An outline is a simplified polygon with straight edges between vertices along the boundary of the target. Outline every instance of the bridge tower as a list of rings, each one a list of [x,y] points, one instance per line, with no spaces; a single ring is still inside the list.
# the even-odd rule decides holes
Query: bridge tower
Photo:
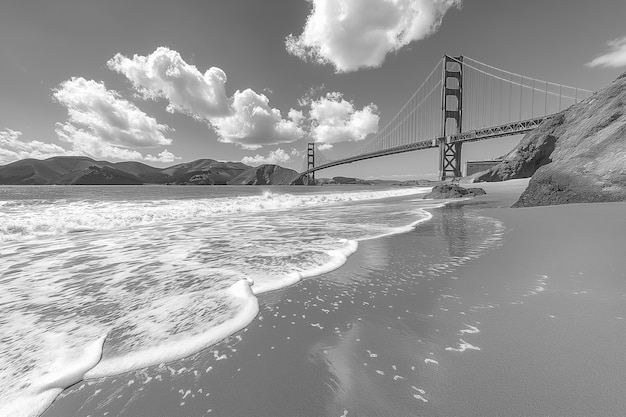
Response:
[[[463,56],[453,57],[445,55],[443,59],[442,76],[442,136],[439,140],[439,179],[443,181],[449,178],[457,178],[461,177],[461,143],[450,143],[450,135],[461,133],[462,125],[463,81]],[[448,122],[451,118],[454,122],[454,126],[451,126]],[[450,96],[454,99],[449,100]]]
[[[307,170],[312,170],[315,166],[315,143],[309,142],[307,148]],[[315,170],[306,174],[306,185],[315,185]]]

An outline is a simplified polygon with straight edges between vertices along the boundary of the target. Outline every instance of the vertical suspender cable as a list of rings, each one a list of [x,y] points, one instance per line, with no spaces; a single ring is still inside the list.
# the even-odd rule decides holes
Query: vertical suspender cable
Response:
[[[490,126],[494,124],[495,116],[495,105],[494,101],[495,85],[494,80],[495,82],[495,78],[491,77],[487,79],[489,79],[490,90],[489,97],[489,121]],[[490,76],[493,74],[487,74]]]
[[[487,110],[488,112],[487,105],[487,98],[485,93],[483,96],[483,118],[482,123],[483,121],[482,127],[485,127],[487,123]],[[485,70],[484,75],[484,86],[485,92],[487,89],[487,75]]]
[[[503,120],[502,113],[502,98],[503,90],[502,85],[503,87],[502,80],[502,71],[500,71],[500,76],[498,80],[497,78],[498,88],[498,124],[502,124],[502,118]]]
[[[510,74],[509,87],[509,94],[508,107],[509,112],[508,116],[508,120],[511,121],[512,106],[513,100],[513,81],[512,83],[513,76],[514,75]]]
[[[522,76],[521,75],[522,79],[519,85],[519,119],[517,120],[522,120],[522,95],[524,94],[523,87],[522,87],[524,84],[524,77]]]
[[[546,101],[544,105],[543,106],[543,114],[544,116],[548,114],[548,83],[546,80]]]
[[[532,103],[530,103],[530,116],[531,120],[534,116],[535,118],[535,80],[533,77],[533,88]]]

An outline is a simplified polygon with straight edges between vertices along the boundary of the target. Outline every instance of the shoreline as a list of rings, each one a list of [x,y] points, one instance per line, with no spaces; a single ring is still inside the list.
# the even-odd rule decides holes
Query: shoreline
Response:
[[[560,341],[544,329],[545,323],[526,309],[553,292],[554,273],[532,274],[518,256],[523,251],[539,252],[549,246],[539,238],[520,234],[539,216],[549,216],[554,230],[561,212],[576,220],[583,213],[611,212],[595,218],[606,222],[626,207],[622,203],[525,209],[498,209],[516,196],[505,184],[488,184],[486,196],[451,203],[442,208],[429,209],[434,218],[409,232],[361,242],[359,250],[340,269],[277,291],[259,295],[260,315],[242,331],[188,358],[110,378],[84,381],[63,392],[43,416],[99,415],[109,410],[109,415],[149,416],[170,415],[344,415],[411,415],[418,412],[430,415],[484,415],[571,414],[581,402],[568,396],[567,414],[561,411],[562,402],[548,408],[539,400],[534,409],[525,404],[540,394],[524,384],[524,400],[503,389],[509,386],[497,368],[509,369],[525,355],[514,355],[532,344],[532,332],[542,330],[540,343],[548,346],[544,354],[554,351]],[[625,370],[624,361],[614,354],[613,389],[617,394],[624,384],[615,378]],[[517,365],[527,380],[549,378],[525,362]],[[598,362],[588,352],[574,347],[567,350],[574,359]],[[491,218],[489,236],[480,230],[484,216]],[[548,266],[551,260],[544,256],[531,267]],[[496,279],[505,271],[511,274],[504,285]],[[516,340],[518,345],[497,350],[509,340]],[[557,354],[549,356],[557,362],[551,368],[563,366]],[[436,261],[441,253],[446,253],[447,265]],[[481,375],[493,375],[488,382],[475,381]],[[588,404],[598,405],[599,400],[582,396]],[[592,254],[582,253],[577,258],[578,264]],[[620,258],[613,256],[610,261],[624,264]],[[549,233],[537,225],[535,233]],[[611,407],[626,405],[615,399]],[[488,404],[485,400],[490,392],[501,392],[491,396]],[[513,322],[521,329],[508,329]],[[519,333],[529,338],[519,342]],[[562,317],[554,311],[547,316]],[[511,184],[519,190],[521,183]]]
[[[107,357],[106,353],[107,346],[102,347],[102,342],[99,343],[98,349],[88,349],[98,356],[96,367],[88,361],[89,365],[85,365],[89,370],[83,368],[82,366],[75,371],[67,373],[64,366],[60,366],[58,371],[48,372],[47,377],[49,373],[51,378],[55,378],[64,383],[57,383],[59,392],[75,382],[81,382],[85,379],[89,380],[98,377],[113,377],[118,374],[144,368],[150,366],[157,365],[162,362],[170,362],[197,352],[211,345],[216,341],[213,335],[218,330],[214,329],[200,334],[191,335],[184,343],[177,345],[174,343],[163,343],[151,349],[145,349],[139,353],[130,353],[126,355],[114,357],[113,355]],[[409,195],[418,194],[426,189],[417,187],[412,189],[394,190],[381,190],[373,192],[370,189],[363,192],[336,194],[325,194],[321,196],[313,195],[294,196],[287,194],[282,198],[279,194],[277,198],[267,191],[265,191],[260,198],[252,196],[254,200],[261,200],[261,204],[266,204],[268,199],[273,200],[277,199],[281,202],[293,203],[292,199],[297,203],[314,203],[319,200],[325,201],[329,199],[332,201],[336,200],[341,201],[348,200],[348,205],[352,205],[351,200],[358,200],[369,199],[383,196],[392,197],[390,201],[402,201]],[[338,249],[332,250],[333,244],[326,248],[329,250],[326,252],[330,258],[326,263],[322,262],[323,267],[305,269],[299,273],[286,274],[288,278],[294,278],[299,281],[302,275],[309,275],[328,272],[331,269],[335,269],[345,262],[347,255],[355,250],[357,245],[356,241],[349,240],[345,240],[345,244],[333,245]],[[9,403],[13,404],[17,404],[16,407],[8,406],[8,408],[14,408],[19,409],[23,407],[21,404],[29,404],[36,401],[24,400],[30,395],[24,390],[18,389],[19,383],[19,377],[16,383],[8,386],[9,391],[16,400]],[[253,314],[245,314],[246,318],[244,324],[237,320],[237,325],[229,332],[218,331],[220,339],[235,333],[254,319],[256,315],[256,310]],[[33,415],[38,414],[43,410],[48,407],[57,393],[56,391],[53,396],[51,393],[46,393],[49,399],[41,402],[37,401],[39,408],[29,410],[24,407],[25,415]],[[257,283],[252,289],[253,292],[257,293],[268,289],[267,280],[263,281],[261,276]],[[41,389],[46,389],[47,385],[41,388],[35,383],[32,390],[37,392]],[[9,245],[9,253],[11,248],[19,248],[20,243],[18,242]],[[408,220],[412,220],[417,216],[419,219],[419,214],[410,215],[410,210],[407,216]],[[98,335],[110,334],[110,331],[105,327]],[[399,233],[403,227],[398,227],[394,233]],[[127,239],[132,242],[134,246],[137,241],[133,239]],[[76,365],[77,360],[71,359],[72,364]],[[89,339],[86,343],[78,345],[85,346],[91,341]],[[25,348],[29,351],[34,352],[34,348]],[[201,343],[205,340],[210,340],[211,343]],[[17,249],[14,249],[13,254],[18,255]],[[247,283],[252,283],[252,279],[246,279]],[[254,304],[257,305],[257,300],[254,296]],[[31,378],[37,382],[40,378]],[[22,379],[29,377],[27,373]],[[283,288],[285,283],[279,284]],[[43,242],[43,244],[48,244],[51,242]],[[368,233],[364,229],[363,233]],[[79,236],[76,240],[81,240]],[[314,267],[317,262],[313,262]],[[390,207],[394,207],[393,203]],[[18,258],[15,262],[19,262]],[[65,274],[65,270],[61,273]],[[262,285],[258,285],[259,281]],[[10,415],[12,411],[8,411]],[[84,241],[88,239],[81,239]]]

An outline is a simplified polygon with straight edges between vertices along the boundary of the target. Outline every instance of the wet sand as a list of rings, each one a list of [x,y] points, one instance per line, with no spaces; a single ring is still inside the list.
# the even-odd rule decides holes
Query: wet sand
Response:
[[[626,407],[626,355],[622,354],[626,339],[626,203],[616,203],[516,209],[500,208],[512,205],[525,186],[524,180],[502,184],[480,184],[489,194],[432,211],[433,219],[417,226],[412,232],[359,243],[359,250],[338,270],[259,297],[260,315],[245,329],[222,342],[191,357],[123,375],[80,383],[62,393],[44,416],[357,416],[557,416],[622,415]]]

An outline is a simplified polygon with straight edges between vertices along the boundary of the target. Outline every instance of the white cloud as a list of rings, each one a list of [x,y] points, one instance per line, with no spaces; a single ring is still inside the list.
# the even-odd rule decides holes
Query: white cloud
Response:
[[[252,157],[248,156],[242,158],[241,162],[248,165],[255,166],[266,164],[285,164],[291,161],[292,155],[297,156],[297,150],[293,149],[291,154],[287,153],[284,149],[279,148],[274,151],[270,151],[267,156],[265,156],[258,154]],[[296,151],[296,154],[293,152]]]
[[[168,100],[167,110],[171,112],[180,112],[206,122],[215,129],[221,142],[237,144],[247,149],[257,149],[264,145],[292,142],[304,136],[304,131],[297,126],[301,120],[297,113],[290,112],[295,118],[283,119],[280,110],[270,107],[268,97],[249,89],[241,91],[237,90],[232,97],[227,97],[225,90],[226,74],[220,68],[212,67],[203,74],[193,65],[187,64],[178,52],[165,47],[160,47],[148,56],[134,55],[132,59],[117,53],[108,63],[109,68],[123,74],[132,82],[135,89],[146,99],[163,98]],[[270,94],[272,89],[266,89]]]
[[[55,144],[41,142],[39,141],[25,141],[21,139],[22,132],[9,129],[5,129],[0,132],[0,164],[5,164],[19,160],[28,158],[43,159],[55,156],[74,155],[77,153],[67,150]]]
[[[317,150],[323,151],[325,150],[329,150],[333,148],[333,145],[329,143],[322,143],[317,146]]]
[[[299,107],[305,107],[310,105],[317,95],[322,93],[326,88],[325,84],[323,82],[322,84],[315,86],[310,87],[304,95],[297,100]]]
[[[600,66],[605,67],[613,67],[617,68],[626,66],[626,37],[625,37],[607,41],[608,50],[603,54],[595,58],[586,64],[587,66],[592,67]]]
[[[338,72],[350,72],[365,67],[379,67],[388,53],[396,51],[414,41],[423,39],[436,31],[439,27],[446,11],[453,6],[460,6],[461,0],[311,0],[313,7],[301,35],[297,36],[291,35],[286,38],[285,46],[288,52],[302,59],[322,64],[332,64]]]
[[[368,134],[375,133],[378,128],[379,117],[376,113],[378,108],[373,104],[368,105],[357,111],[352,103],[344,99],[341,93],[335,92],[329,92],[325,96],[311,103],[310,110],[310,118],[312,123],[310,135],[317,143],[330,144],[341,142],[350,142],[359,141],[365,139]]]
[[[144,159],[143,155],[135,148],[151,148],[171,144],[171,139],[165,137],[166,132],[170,130],[168,126],[160,124],[153,118],[144,113],[132,103],[122,98],[115,91],[107,90],[103,83],[74,77],[62,83],[58,89],[54,90],[54,98],[68,110],[68,120],[64,123],[57,123],[55,130],[60,140],[72,144],[73,150],[80,153],[96,157],[123,159]]]
[[[306,120],[304,115],[302,111],[298,110],[294,110],[293,108],[289,110],[288,114],[288,118],[292,120],[295,124],[299,126],[300,125]]]
[[[106,63],[109,68],[126,76],[133,84],[136,90],[148,99],[164,98],[168,100],[167,110],[171,112],[178,112],[186,114],[198,119],[207,119],[227,115],[230,110],[227,96],[225,92],[226,74],[220,68],[211,67],[203,74],[193,65],[186,63],[178,52],[165,47],[159,47],[151,54],[147,56],[134,55],[132,59],[126,57],[118,53]]]
[[[269,107],[269,100],[264,94],[258,94],[249,88],[241,92],[237,90],[232,99],[233,112],[230,116],[212,119],[212,123],[218,134],[221,142],[238,144],[246,149],[257,149],[265,145],[292,142],[304,136],[305,132],[298,126],[300,114],[294,111],[288,114],[297,119],[283,119],[280,110]]]
[[[166,150],[164,150],[156,156],[154,156],[150,154],[146,155],[144,159],[148,161],[157,162],[168,163],[172,162],[176,160],[181,160],[182,158],[176,156],[172,153]]]

